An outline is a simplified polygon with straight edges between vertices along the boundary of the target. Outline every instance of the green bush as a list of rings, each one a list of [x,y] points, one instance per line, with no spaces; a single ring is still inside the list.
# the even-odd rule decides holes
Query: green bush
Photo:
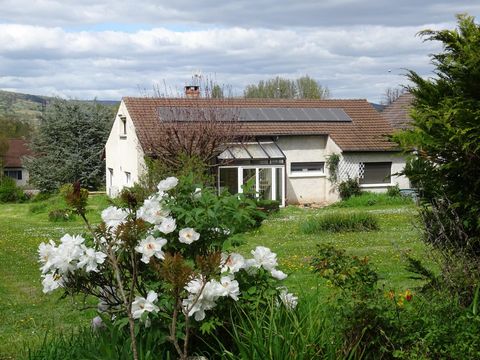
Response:
[[[27,200],[29,198],[25,194],[23,190],[16,185],[15,180],[7,176],[0,177],[0,203],[5,202],[22,202]]]
[[[69,209],[55,209],[50,211],[48,215],[49,221],[55,222],[76,220],[75,219],[75,215],[73,211]]]
[[[338,185],[339,194],[342,200],[348,199],[349,198],[353,196],[357,196],[361,194],[362,192],[358,179],[353,179],[349,178]]]
[[[372,214],[361,212],[352,212],[348,213],[335,213],[312,217],[301,223],[300,227],[302,232],[306,234],[312,234],[324,231],[336,232],[355,231],[370,231],[379,229],[377,218]]]
[[[362,194],[358,196],[350,197],[349,199],[343,200],[332,205],[330,207],[349,208],[363,207],[378,206],[384,206],[399,205],[412,204],[414,203],[412,198],[407,196],[391,197],[384,193],[362,192]]]
[[[400,197],[401,195],[400,189],[398,184],[394,185],[396,186],[391,186],[387,188],[387,190],[386,194],[391,197]]]

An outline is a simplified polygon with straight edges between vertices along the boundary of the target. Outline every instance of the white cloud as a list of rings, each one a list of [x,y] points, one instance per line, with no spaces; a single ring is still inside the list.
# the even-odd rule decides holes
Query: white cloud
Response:
[[[452,2],[444,0],[418,2],[411,0],[396,2],[381,0],[364,1],[356,0],[309,0],[203,1],[179,0],[172,2],[153,0],[134,1],[92,0],[0,0],[0,88],[30,93],[85,98],[119,99],[123,95],[139,95],[164,80],[171,92],[177,93],[198,69],[224,85],[231,85],[236,94],[240,94],[245,85],[279,75],[292,78],[308,74],[329,87],[335,97],[357,97],[378,101],[385,89],[405,82],[404,69],[411,69],[428,76],[432,68],[427,54],[440,50],[438,45],[422,42],[415,34],[423,28],[451,28],[455,25],[454,12],[468,11],[473,15],[480,12],[480,6],[467,0]]]
[[[372,26],[337,27],[322,29],[305,28],[286,30],[231,28],[178,32],[162,28],[143,30],[134,33],[113,31],[91,32],[68,32],[58,27],[52,28],[12,24],[0,25],[0,72],[7,75],[0,78],[2,87],[37,93],[41,90],[55,91],[70,97],[83,98],[91,96],[119,98],[126,95],[139,95],[139,89],[150,89],[153,83],[165,80],[167,84],[180,89],[198,68],[205,74],[215,75],[218,81],[232,86],[239,95],[246,84],[274,76],[296,77],[307,73],[329,87],[335,96],[379,98],[378,84],[393,86],[391,69],[398,73],[400,68],[409,68],[425,73],[429,70],[427,54],[435,49],[431,44],[424,44],[414,35],[421,28],[415,27],[396,28]]]

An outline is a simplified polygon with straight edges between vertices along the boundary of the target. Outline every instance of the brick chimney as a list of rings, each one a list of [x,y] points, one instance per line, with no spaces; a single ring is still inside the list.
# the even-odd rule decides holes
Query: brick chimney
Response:
[[[200,97],[200,87],[197,85],[187,85],[189,86],[185,86],[185,96],[188,98],[196,98]]]

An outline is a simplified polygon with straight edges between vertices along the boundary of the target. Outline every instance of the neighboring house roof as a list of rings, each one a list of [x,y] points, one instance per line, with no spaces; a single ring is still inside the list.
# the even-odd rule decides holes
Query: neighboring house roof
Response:
[[[22,167],[22,157],[24,156],[31,155],[31,151],[27,145],[27,141],[23,139],[8,139],[8,149],[6,153],[4,158],[4,162],[3,167]]]
[[[123,100],[134,123],[139,141],[144,149],[148,147],[145,133],[151,133],[155,128],[155,124],[159,122],[159,109],[163,107],[224,107],[247,108],[290,108],[309,109],[313,108],[342,109],[352,121],[313,120],[307,121],[280,121],[276,119],[269,119],[265,121],[251,121],[243,119],[241,129],[242,135],[255,136],[300,135],[329,135],[343,151],[395,151],[394,145],[386,140],[385,135],[393,133],[393,129],[389,124],[366,100],[297,100],[275,99],[230,99],[226,100],[204,99],[137,98],[125,97]]]
[[[392,103],[387,106],[382,113],[387,120],[393,128],[398,129],[403,129],[408,128],[411,121],[410,112],[414,98],[413,94],[405,93],[400,96]]]

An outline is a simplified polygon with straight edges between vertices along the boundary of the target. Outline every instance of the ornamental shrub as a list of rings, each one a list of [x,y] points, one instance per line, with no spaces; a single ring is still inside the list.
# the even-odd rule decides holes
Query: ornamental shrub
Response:
[[[326,231],[334,232],[357,231],[371,231],[379,229],[377,218],[372,214],[364,212],[349,212],[347,213],[333,213],[309,218],[300,225],[302,232],[306,234],[311,234]]]
[[[350,178],[338,184],[338,188],[339,194],[342,200],[346,200],[353,196],[357,196],[361,194],[362,192],[358,179],[354,179]]]
[[[4,177],[0,177],[0,203],[5,202],[22,202],[28,199],[23,190],[16,185],[15,180],[7,176],[2,176]]]
[[[67,295],[90,295],[98,299],[99,318],[95,322],[128,329],[134,359],[138,359],[137,336],[154,331],[159,333],[159,345],[177,355],[181,359],[186,359],[193,346],[196,353],[201,352],[199,339],[205,334],[212,334],[221,326],[228,326],[228,309],[235,304],[247,308],[263,306],[274,298],[289,310],[295,307],[297,298],[278,283],[288,276],[279,270],[276,255],[267,248],[259,246],[251,252],[252,258],[246,259],[239,254],[228,252],[230,238],[253,226],[260,214],[255,201],[243,195],[218,194],[207,188],[199,189],[190,178],[169,177],[158,184],[156,193],[144,200],[128,188],[122,192],[116,206],[110,206],[101,213],[103,223],[96,227],[89,224],[86,214],[86,192],[76,184],[62,188],[66,201],[85,220],[88,232],[80,235],[65,234],[58,244],[52,241],[39,245],[43,292],[48,293],[60,288]]]

